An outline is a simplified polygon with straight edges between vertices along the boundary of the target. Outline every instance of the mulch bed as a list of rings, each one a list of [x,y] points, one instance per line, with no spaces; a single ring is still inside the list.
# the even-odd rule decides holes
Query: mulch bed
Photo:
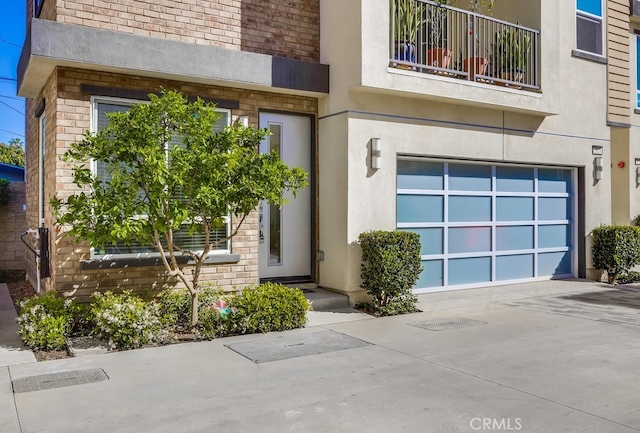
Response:
[[[35,290],[29,281],[23,280],[23,281],[7,283],[8,289],[17,312],[19,311],[20,307],[19,305],[21,300],[27,297],[33,296],[37,295],[36,294]]]

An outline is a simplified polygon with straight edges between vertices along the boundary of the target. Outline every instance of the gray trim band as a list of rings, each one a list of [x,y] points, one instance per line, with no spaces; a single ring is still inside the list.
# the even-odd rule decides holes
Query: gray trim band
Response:
[[[163,266],[161,258],[157,256],[155,257],[132,258],[126,257],[119,257],[107,259],[100,259],[84,260],[80,261],[82,270],[97,270],[140,267],[152,267]],[[211,254],[205,260],[205,265],[235,264],[240,261],[240,254]],[[185,256],[180,256],[176,258],[180,265],[190,265],[194,264],[193,260]]]
[[[33,18],[24,45],[18,67],[18,95],[35,98],[56,66],[76,68],[195,83],[297,94],[316,97],[328,93],[329,83],[328,65],[289,59],[284,59],[270,55],[157,38]]]

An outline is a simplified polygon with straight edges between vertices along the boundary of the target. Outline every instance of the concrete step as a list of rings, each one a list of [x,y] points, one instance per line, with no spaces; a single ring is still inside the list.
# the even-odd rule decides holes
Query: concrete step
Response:
[[[305,296],[310,302],[314,311],[324,311],[345,308],[349,308],[349,300],[348,296],[321,288],[314,283],[294,283],[285,285],[301,289],[304,292]]]

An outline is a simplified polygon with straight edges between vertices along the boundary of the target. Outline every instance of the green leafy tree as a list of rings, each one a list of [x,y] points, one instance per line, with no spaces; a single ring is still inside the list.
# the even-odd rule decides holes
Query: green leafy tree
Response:
[[[22,167],[26,166],[25,165],[25,152],[23,144],[18,138],[14,138],[9,140],[9,144],[0,143],[0,163],[4,163]]]
[[[214,110],[215,106],[199,99],[191,104],[181,93],[163,90],[160,96],[150,95],[150,103],[134,105],[128,112],[111,113],[109,126],[96,133],[86,133],[83,141],[73,144],[62,159],[73,167],[74,183],[83,190],[67,198],[64,202],[56,198],[50,200],[56,211],[57,223],[71,226],[66,234],[85,241],[98,248],[119,242],[129,245],[135,242],[151,245],[158,251],[168,273],[182,282],[191,295],[191,330],[198,322],[198,306],[199,280],[205,260],[212,249],[236,235],[248,215],[263,200],[284,204],[283,195],[285,191],[295,192],[306,185],[306,174],[302,169],[285,165],[276,153],[260,154],[257,147],[269,132],[236,124],[216,132],[214,126],[219,116]],[[204,240],[203,250],[181,248],[174,240],[177,231],[186,228],[192,233],[202,233]],[[231,214],[236,217],[230,235],[217,240],[212,234],[224,226],[226,217]],[[110,180],[104,182],[85,163],[92,159],[103,164]],[[191,260],[188,265],[178,259],[184,255]]]

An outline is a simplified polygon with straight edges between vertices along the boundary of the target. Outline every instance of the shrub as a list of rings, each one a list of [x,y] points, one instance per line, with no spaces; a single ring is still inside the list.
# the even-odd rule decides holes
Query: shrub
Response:
[[[229,299],[231,324],[230,331],[237,333],[247,333],[281,331],[303,327],[306,322],[306,313],[309,309],[309,303],[300,289],[285,287],[284,285],[269,282],[261,285],[248,287]]]
[[[626,273],[622,273],[618,276],[617,281],[621,284],[637,283],[640,282],[640,272],[634,271],[630,271]]]
[[[166,335],[159,318],[159,305],[154,302],[147,303],[130,291],[126,291],[119,295],[108,291],[104,293],[97,292],[93,294],[94,299],[90,308],[92,319],[95,324],[93,332],[97,337],[107,339],[110,347],[121,349],[136,348],[146,345],[165,341]]]
[[[0,179],[0,205],[5,205],[9,203],[10,199],[10,192],[9,187],[10,183],[11,182],[6,179]]]
[[[373,231],[360,234],[359,240],[362,250],[361,276],[362,282],[361,287],[367,291],[373,298],[373,302],[369,307],[374,312],[388,314],[398,314],[417,311],[415,304],[418,300],[412,293],[412,288],[416,283],[422,270],[420,251],[420,238],[417,233],[401,231]]]
[[[619,274],[627,271],[640,261],[640,227],[634,226],[612,226],[602,225],[592,231],[593,241],[592,251],[594,266],[597,270],[606,270],[609,284],[614,284]]]
[[[163,325],[173,332],[178,333],[188,333],[191,317],[191,297],[189,293],[186,289],[168,289],[159,293],[156,298],[159,305],[160,316]],[[207,330],[211,327],[215,328],[220,324],[214,324],[214,315],[210,310],[215,310],[216,302],[223,298],[224,292],[218,287],[210,285],[201,285],[198,296],[199,302],[199,319],[196,328],[196,332],[199,336],[206,335],[205,339],[210,339],[220,335],[216,330]]]
[[[74,319],[71,309],[72,299],[64,299],[60,297],[52,290],[39,296],[30,297],[21,302],[20,314],[17,319],[20,326],[19,334],[26,345],[34,350],[60,350],[65,348],[66,338],[72,327]]]

